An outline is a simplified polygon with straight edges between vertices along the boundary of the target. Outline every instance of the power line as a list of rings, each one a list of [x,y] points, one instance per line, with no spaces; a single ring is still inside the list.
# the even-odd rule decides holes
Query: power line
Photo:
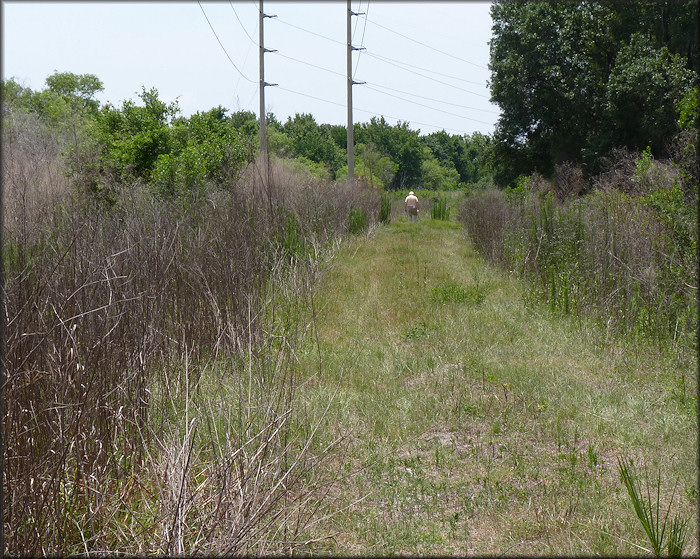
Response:
[[[480,46],[479,44],[468,41],[451,36],[440,33],[438,33],[433,30],[429,30],[422,26],[418,26],[402,21],[390,18],[383,16],[383,19],[400,25],[414,28],[419,30],[423,34],[429,33],[440,36],[438,37],[454,40],[462,43],[466,45],[475,46]],[[447,15],[448,19],[453,17],[451,15]],[[443,14],[444,17],[447,14]]]
[[[367,86],[372,91],[458,118],[472,121],[491,126],[491,123],[453,113],[414,101],[382,90],[392,91],[413,97],[466,109],[499,114],[495,111],[491,111],[438,100],[377,84],[372,84],[376,87]],[[368,55],[382,62],[393,65],[399,69],[464,92],[486,98],[487,96],[454,85],[417,72],[410,68],[413,68],[452,79],[477,85],[482,85],[460,77],[450,75],[419,67],[370,52]],[[397,32],[374,21],[370,21],[378,27],[410,40],[422,46],[480,68],[484,67],[433,47]],[[212,25],[199,0],[198,1],[200,8],[222,49],[231,63],[241,76],[251,83],[256,83],[243,74],[228,54]],[[302,60],[276,52],[283,58],[339,76],[346,77],[342,73]],[[283,20],[275,18],[286,25],[336,44],[345,46],[345,43],[304,28]],[[339,107],[345,107],[347,105],[278,86],[283,91]],[[229,4],[246,35],[252,44],[257,44],[248,33],[240,19],[231,1],[229,0]],[[358,111],[372,115],[385,117],[401,121],[399,118],[360,108],[356,108]],[[414,121],[414,123],[436,129],[462,131],[437,126],[432,124]],[[364,40],[368,18],[366,15],[360,44],[364,44]],[[353,76],[357,73],[359,62],[358,55]],[[353,36],[358,32],[356,24]],[[369,8],[369,0],[367,0],[367,13]]]
[[[304,61],[282,54],[279,52],[275,52],[276,55],[311,67],[333,74],[343,77],[345,77],[345,74],[326,68]]]
[[[488,70],[488,68],[441,50],[421,42],[412,37],[407,36],[400,33],[378,23],[374,21],[368,20],[369,22],[390,32],[400,36],[420,45],[450,57],[482,69]]]
[[[452,79],[479,86],[484,85],[482,82],[477,82],[460,77],[435,71],[430,69],[419,67],[411,64],[387,57],[373,53],[368,50],[367,55],[371,57],[376,58],[384,62],[402,65],[420,70],[425,71],[432,73]]]
[[[380,90],[367,85],[366,87],[369,89],[388,96],[399,99],[403,101],[411,103],[438,112],[449,115],[455,117],[477,122],[484,124],[492,124],[487,122],[460,115],[439,109],[414,101],[388,93],[384,92]]]
[[[440,130],[451,131],[459,133],[464,135],[464,130],[460,129],[448,128],[427,123],[420,122],[416,121],[410,121],[393,116],[385,114],[381,114],[363,109],[359,108],[355,108],[355,110],[384,118],[389,118],[397,121],[398,122],[402,122],[421,125],[426,126]]]
[[[449,128],[428,123],[414,121],[410,121],[393,116],[379,113],[356,107],[353,108],[355,110],[372,115],[392,119],[401,122],[412,122],[410,123],[430,127],[439,130],[451,131],[463,134],[465,130],[459,129]],[[318,97],[279,86],[276,89],[312,99],[344,108],[344,104],[324,99]],[[484,124],[493,125],[490,123],[484,122]],[[475,119],[466,119],[470,121]],[[459,117],[463,119],[467,117]]]
[[[244,60],[244,66],[247,61],[248,57],[250,53],[251,44],[258,48],[259,46],[248,33],[245,27],[238,16],[236,11],[231,0],[229,0],[229,5],[230,5],[237,20],[247,37],[249,38],[250,42],[248,46]],[[236,84],[236,89],[238,89],[240,82],[240,75]]]
[[[353,29],[352,34],[351,42],[354,42],[354,39],[358,24],[359,23],[358,20],[355,20],[355,24]],[[358,12],[362,11],[361,10],[362,0],[360,0],[359,3],[358,8]]]
[[[490,113],[495,114],[501,114],[497,111],[467,106],[459,104],[449,102],[442,100],[427,97],[405,91],[394,89],[390,87],[374,83],[373,85],[382,89],[388,89],[388,90],[423,99],[457,107],[472,110]]]
[[[362,53],[365,49],[363,48],[364,44],[365,31],[366,31],[367,18],[369,10],[369,0],[367,0],[367,4],[364,21],[363,31],[360,45],[360,49],[358,51],[358,56],[356,62],[355,69],[353,73],[353,78],[355,77],[359,64],[359,60]]]
[[[335,105],[341,107],[345,108],[347,105],[339,103],[317,97],[304,93],[292,90],[279,86],[278,85],[277,89],[288,92],[293,93],[298,95],[316,100]]]
[[[259,46],[252,37],[248,33],[245,27],[238,16],[236,11],[231,0],[229,0],[229,5],[230,5],[237,20],[244,32],[251,42],[257,47],[259,47]]]
[[[486,98],[490,98],[489,96],[479,93],[468,90],[454,85],[434,78],[420,73],[415,71],[402,68],[404,70],[427,79],[433,82],[439,83],[455,89],[481,97]],[[377,58],[382,59],[375,55],[371,55]]]
[[[422,70],[475,85],[483,85],[480,83],[455,76],[421,68],[383,56],[367,52],[367,55],[380,60],[386,63],[390,62]],[[277,21],[305,32],[340,45],[345,46],[345,43],[287,22],[280,18],[276,18]],[[403,68],[401,69],[408,71],[420,76],[438,83],[452,87],[461,91],[486,98],[489,98],[489,96],[478,93],[446,83],[410,70]],[[355,72],[356,73],[359,62],[359,54]],[[334,73],[332,70],[324,69],[326,71]],[[313,66],[313,64],[302,62],[303,63]],[[365,17],[365,25],[367,20]],[[364,32],[362,41],[364,40]]]
[[[255,81],[250,79],[242,73],[240,69],[238,68],[229,55],[215,31],[201,4],[199,0],[197,0],[199,6],[213,33],[222,49],[233,66],[238,72],[241,76],[245,78],[248,82],[252,83],[256,83]]]
[[[286,25],[316,36],[332,42],[341,45],[345,47],[346,43],[337,40],[320,34],[298,26],[283,20],[278,17],[275,20]]]

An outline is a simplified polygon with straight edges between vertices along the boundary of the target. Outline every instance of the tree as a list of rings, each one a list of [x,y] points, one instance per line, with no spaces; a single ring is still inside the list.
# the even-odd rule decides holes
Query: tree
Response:
[[[427,189],[431,190],[454,189],[459,182],[460,176],[450,161],[448,166],[440,163],[438,159],[426,148],[429,151],[425,155],[421,164],[422,178],[422,186]]]
[[[245,162],[247,153],[244,137],[235,127],[232,119],[226,116],[226,110],[220,106],[205,112],[197,112],[188,119],[180,118],[174,121],[170,128],[170,151],[158,156],[152,175],[153,180],[160,191],[165,194],[195,196],[202,192],[208,182],[217,187],[225,186],[232,181]]]
[[[102,146],[102,160],[104,165],[112,169],[123,178],[131,177],[148,179],[159,156],[171,152],[171,137],[169,127],[172,120],[179,112],[177,101],[167,104],[158,98],[158,91],[154,88],[147,91],[143,87],[140,96],[143,106],[136,105],[132,100],[124,101],[120,110],[108,104],[101,111],[98,123],[98,133]]]
[[[379,120],[373,116],[369,123],[365,123],[355,128],[355,143],[372,144],[386,157],[398,164],[398,168],[390,186],[392,189],[405,188],[421,183],[422,171],[421,166],[424,155],[423,146],[419,139],[419,132],[411,130],[406,122],[399,122],[394,126],[389,125],[382,116]]]
[[[4,80],[2,94],[3,106],[34,112],[45,123],[53,126],[57,126],[69,123],[76,125],[78,121],[94,119],[98,114],[99,102],[93,98],[96,93],[103,90],[102,82],[95,76],[91,74],[80,75],[68,72],[60,73],[56,72],[47,78],[45,82],[47,87],[41,91],[34,91],[17,83],[14,79]]]
[[[297,114],[293,120],[290,116],[282,128],[289,140],[289,146],[293,156],[302,156],[314,162],[326,164],[333,175],[342,165],[344,160],[343,153],[334,141],[329,128],[318,125],[311,114]]]
[[[34,93],[30,88],[22,86],[13,77],[6,80],[2,80],[2,89],[0,93],[0,102],[4,112],[11,108],[21,108],[27,110],[30,108],[31,98]]]
[[[693,89],[693,72],[687,69],[682,56],[672,54],[665,46],[657,50],[650,39],[636,32],[628,45],[624,46],[619,52],[609,78],[606,91],[609,127],[615,143],[641,152],[648,145],[657,156],[666,156],[666,144],[679,130],[677,113],[680,100]]]
[[[551,173],[555,164],[562,161],[580,159],[581,150],[586,147],[588,134],[601,119],[604,109],[605,73],[614,48],[606,26],[614,14],[608,6],[597,3],[499,2],[493,4],[494,35],[492,40],[490,67],[492,74],[491,88],[492,98],[502,108],[502,116],[498,122],[495,135],[500,156],[509,158],[515,165],[512,171],[513,177],[536,169],[545,174]]]
[[[585,164],[589,175],[599,172],[604,159],[615,146],[642,147],[646,136],[658,149],[673,136],[674,128],[667,125],[687,81],[687,71],[697,63],[697,29],[695,24],[698,5],[697,0],[682,2],[511,2],[500,0],[492,5],[493,33],[490,62],[492,99],[501,107],[502,114],[494,135],[495,177],[498,184],[505,185],[536,170],[550,177],[557,164],[566,161]],[[633,118],[631,107],[636,104],[646,115]],[[654,119],[661,119],[659,128],[652,130]],[[668,80],[668,87],[663,88],[658,80]],[[668,64],[669,68],[662,70],[660,64]],[[646,44],[641,44],[641,36],[646,37]]]
[[[45,82],[49,90],[64,98],[77,110],[85,110],[93,114],[97,114],[99,107],[98,101],[94,99],[95,94],[104,90],[103,83],[94,74],[84,74],[80,75],[69,72],[57,72],[46,78]]]

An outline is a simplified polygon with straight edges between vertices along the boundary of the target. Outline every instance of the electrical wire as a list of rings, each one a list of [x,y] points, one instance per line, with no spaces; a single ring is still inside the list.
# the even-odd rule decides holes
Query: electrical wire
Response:
[[[383,86],[379,84],[374,83],[370,84],[383,89],[388,89],[388,90],[423,99],[457,107],[466,109],[495,114],[500,114],[499,112],[494,110],[477,108],[449,102],[442,100],[427,97],[405,91],[395,89],[387,86]]]
[[[358,24],[359,23],[358,20],[355,20],[355,23],[351,38],[351,43],[354,42],[354,39]],[[358,13],[362,11],[361,10],[362,0],[360,0],[357,11]]]
[[[407,123],[420,125],[424,126],[428,126],[437,130],[442,130],[456,132],[461,134],[465,133],[463,129],[448,128],[427,123],[420,122],[416,121],[411,121],[393,116],[392,115],[382,114],[360,108],[355,108],[355,110],[384,118],[387,118],[395,120],[398,122],[403,122]]]
[[[251,83],[257,83],[249,78],[238,68],[229,55],[215,31],[201,4],[199,0],[196,0],[203,14],[216,38],[219,44],[226,55],[228,59],[233,66],[244,79]]]
[[[415,71],[403,68],[404,70],[427,79],[433,82],[439,83],[455,89],[481,97],[486,98],[490,98],[490,96],[468,90],[454,85],[434,78],[420,73]]]
[[[364,21],[363,31],[361,40],[360,49],[358,52],[358,56],[356,62],[355,69],[353,73],[353,80],[356,75],[359,64],[360,57],[363,51],[365,33],[366,29],[367,20],[369,9],[369,0],[367,0],[367,4]]]
[[[385,95],[410,103],[438,112],[451,116],[481,123],[482,124],[490,124],[490,123],[467,117],[446,111],[421,103],[414,101],[392,94],[384,92],[378,89],[374,88],[369,85],[365,85],[366,88],[379,93]]]
[[[483,82],[477,82],[460,77],[435,71],[427,68],[420,67],[404,62],[367,51],[366,55],[378,59],[384,62],[397,64],[436,74],[441,76],[471,84],[480,86],[484,85]]]
[[[346,43],[337,40],[320,34],[298,26],[290,23],[278,17],[273,20],[282,23],[286,25],[316,36],[340,45],[346,46]]]
[[[456,132],[461,134],[465,134],[463,129],[448,128],[428,123],[414,121],[410,121],[390,115],[378,113],[357,107],[354,107],[354,110],[372,115],[395,120],[399,122],[409,122],[423,126],[427,126],[435,129]],[[279,86],[275,89],[291,93],[340,107],[345,108],[346,104],[339,103],[325,99]],[[485,124],[493,126],[492,124],[479,121],[475,121]],[[465,117],[459,117],[469,120],[475,120]]]
[[[319,101],[335,105],[341,107],[345,108],[347,105],[343,104],[313,96],[308,94],[292,90],[279,86],[278,85],[276,89],[292,93]]]
[[[441,50],[421,42],[416,39],[400,33],[376,22],[371,20],[367,20],[372,24],[409,40],[420,45],[435,51],[444,55],[466,63],[479,68],[483,69],[488,70],[488,68],[475,63],[452,54]]]
[[[406,22],[382,16],[382,19],[394,23],[396,23],[402,26],[410,27],[416,29],[420,31],[423,36],[427,33],[439,36],[440,38],[444,38],[449,39],[460,42],[466,45],[475,46],[481,46],[481,45],[452,36],[441,34],[443,33],[438,33],[433,30],[428,30],[421,26],[414,25]],[[450,15],[443,14],[443,17],[451,18]],[[431,11],[435,11],[434,9]]]
[[[438,100],[377,84],[373,84],[366,87],[372,91],[458,118],[493,126],[491,123],[449,112],[380,90],[383,89],[396,92],[406,95],[461,108],[499,114],[495,111],[491,111]],[[413,68],[472,84],[481,85],[477,82],[419,67],[369,52],[366,55],[388,64],[392,63],[405,71],[464,92],[487,98],[489,97],[422,74],[411,69]],[[361,44],[364,45],[364,41],[367,21],[383,29],[412,41],[417,44],[474,66],[481,68],[486,68],[416,40],[371,20],[365,15]],[[276,89],[343,108],[347,105],[283,87],[277,85]],[[283,24],[323,39],[347,47],[345,43],[304,28],[278,18],[274,18]],[[228,54],[215,31],[199,0],[199,6],[222,49],[231,63],[241,76],[251,83],[256,83],[241,72]],[[345,74],[276,52],[278,56],[345,78]],[[402,122],[400,118],[389,115],[385,115],[357,107],[354,110],[376,116],[386,117]],[[228,1],[238,21],[251,43],[258,45],[248,33],[237,14],[233,5],[230,0]],[[449,130],[462,133],[462,130],[440,127],[432,124],[414,121],[413,124],[425,126],[436,129]],[[353,77],[356,75],[362,50],[359,50]],[[369,0],[367,0],[367,14],[369,10]],[[353,37],[358,29],[356,23]]]
[[[312,67],[333,74],[343,77],[346,77],[346,74],[342,73],[326,68],[304,61],[282,54],[279,52],[275,52],[274,54],[281,57]]]
[[[229,0],[229,5],[230,5],[237,20],[246,35],[253,44],[257,47],[259,47],[259,46],[255,41],[248,33],[245,27],[241,21],[235,9],[231,0]],[[257,24],[256,22],[256,26],[257,28]]]

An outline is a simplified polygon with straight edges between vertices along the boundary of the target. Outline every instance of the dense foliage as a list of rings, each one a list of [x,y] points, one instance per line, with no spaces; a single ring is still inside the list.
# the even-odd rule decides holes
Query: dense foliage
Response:
[[[496,181],[504,187],[518,176],[536,171],[550,177],[556,164],[566,161],[584,164],[589,177],[600,172],[614,149],[624,147],[639,151],[649,145],[656,157],[668,156],[668,143],[679,131],[677,111],[681,101],[697,84],[697,19],[698,1],[682,2],[497,2],[492,6],[493,34],[491,44],[492,98],[503,110],[495,134]]]

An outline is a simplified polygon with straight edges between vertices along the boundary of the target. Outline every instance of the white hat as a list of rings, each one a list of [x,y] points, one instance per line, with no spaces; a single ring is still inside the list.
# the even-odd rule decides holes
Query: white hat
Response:
[[[410,190],[409,195],[414,195],[414,193],[415,192],[411,191]]]

